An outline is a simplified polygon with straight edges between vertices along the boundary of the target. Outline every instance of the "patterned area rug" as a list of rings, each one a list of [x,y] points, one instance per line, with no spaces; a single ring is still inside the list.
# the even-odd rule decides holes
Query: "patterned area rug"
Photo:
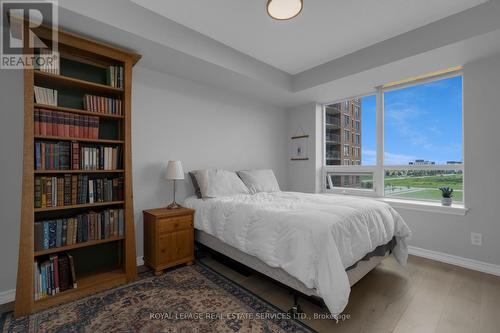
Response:
[[[79,300],[51,308],[41,312],[14,320],[11,313],[3,313],[0,320],[0,332],[130,332],[201,332],[314,332],[314,330],[291,318],[287,314],[209,268],[198,262],[192,266],[184,266],[156,278],[149,274],[143,275],[139,281]]]

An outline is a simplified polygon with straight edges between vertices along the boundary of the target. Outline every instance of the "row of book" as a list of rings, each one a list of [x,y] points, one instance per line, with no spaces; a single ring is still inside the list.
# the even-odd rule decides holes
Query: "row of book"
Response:
[[[106,70],[106,83],[111,86],[114,87],[123,88],[123,67],[121,66],[109,66]]]
[[[34,223],[34,243],[35,251],[39,251],[71,245],[84,242],[107,239],[113,237],[124,237],[124,209],[108,209],[98,212],[90,212],[73,217],[54,220],[40,221]]]
[[[60,73],[60,57],[59,53],[51,50],[45,49],[40,49],[37,69],[43,72],[59,75]]]
[[[121,169],[123,164],[122,153],[122,147],[120,146],[111,147],[107,146],[99,146],[95,147],[81,147],[79,155],[80,164],[80,168],[84,170],[114,170]]]
[[[71,142],[45,142],[35,141],[35,170],[66,170],[70,169],[71,163],[70,159],[71,149]]]
[[[35,102],[37,103],[55,106],[57,106],[58,95],[58,91],[54,89],[40,87],[38,86],[34,86]]]
[[[100,96],[86,94],[84,97],[84,109],[87,111],[107,114],[118,115],[123,115],[122,108],[122,101],[119,99]]]
[[[99,117],[74,114],[70,113],[36,108],[34,111],[34,135],[52,136],[56,136],[72,138],[76,138],[99,139]]]
[[[71,142],[65,141],[55,142],[35,141],[35,170],[114,170],[121,169],[123,164],[122,153],[122,146],[107,146],[103,145],[91,146],[82,146],[77,142]]]
[[[61,176],[35,176],[35,193],[34,202],[35,208],[41,208],[56,207],[81,204],[117,201],[123,201],[124,177],[110,178],[101,177],[97,178],[91,178],[87,175],[77,175],[65,174]]]
[[[35,300],[40,300],[59,293],[69,289],[77,288],[77,284],[75,270],[75,265],[73,257],[68,253],[60,253],[49,256],[46,260],[34,260],[34,274]]]

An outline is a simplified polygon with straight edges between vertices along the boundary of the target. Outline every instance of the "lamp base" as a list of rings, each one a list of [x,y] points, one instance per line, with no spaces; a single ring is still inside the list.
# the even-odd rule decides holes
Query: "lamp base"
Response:
[[[165,208],[170,209],[178,209],[183,207],[177,203],[174,201]]]

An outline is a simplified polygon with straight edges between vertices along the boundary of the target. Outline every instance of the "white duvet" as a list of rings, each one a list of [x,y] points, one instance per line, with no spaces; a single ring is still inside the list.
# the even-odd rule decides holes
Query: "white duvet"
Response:
[[[400,264],[405,264],[407,259],[407,240],[411,234],[410,230],[399,214],[387,204],[377,200],[341,195],[319,194],[309,194],[294,192],[275,192],[250,195],[238,195],[204,200],[194,197],[186,198],[184,206],[195,209],[195,227],[250,255],[255,256],[271,267],[279,267],[303,283],[309,288],[314,288],[334,315],[341,313],[347,304],[351,287],[345,269],[354,264],[378,246],[388,243],[395,236],[398,243],[392,252]]]

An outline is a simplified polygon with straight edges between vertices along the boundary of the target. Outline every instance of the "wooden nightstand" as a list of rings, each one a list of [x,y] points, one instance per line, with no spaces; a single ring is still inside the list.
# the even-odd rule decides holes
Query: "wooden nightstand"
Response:
[[[193,225],[194,210],[186,208],[172,209],[160,208],[143,211],[144,217],[144,262],[155,270],[155,275],[162,275],[162,270],[173,266],[186,263],[189,265],[193,263],[194,259],[194,223]]]

